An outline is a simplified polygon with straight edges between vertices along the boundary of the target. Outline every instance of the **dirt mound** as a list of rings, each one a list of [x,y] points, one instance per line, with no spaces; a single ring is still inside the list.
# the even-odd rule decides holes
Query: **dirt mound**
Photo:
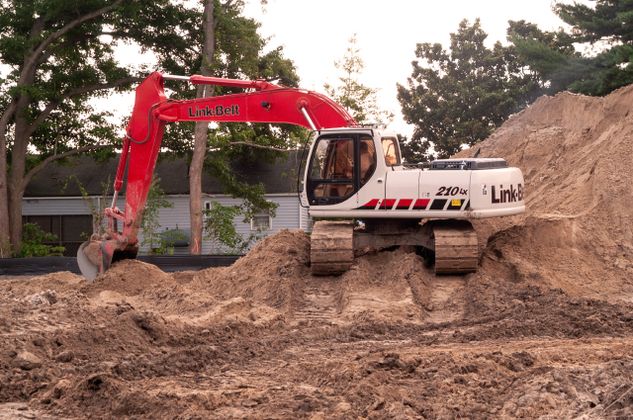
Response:
[[[127,259],[114,263],[112,267],[103,274],[98,276],[95,280],[89,287],[93,292],[108,290],[120,293],[127,296],[132,296],[137,295],[152,289],[163,288],[176,284],[172,277],[155,266],[138,260],[131,260]]]
[[[511,165],[520,167],[525,175],[527,212],[525,216],[478,223],[484,236],[492,235],[485,257],[514,266],[518,275],[539,280],[543,285],[561,289],[573,296],[588,296],[629,300],[633,289],[633,214],[630,210],[631,202],[630,186],[633,179],[633,167],[629,164],[633,152],[633,125],[629,116],[633,106],[633,85],[602,98],[588,97],[566,93],[541,98],[525,110],[511,118],[486,141],[459,155],[500,156],[506,158]]]
[[[284,314],[287,320],[302,323],[312,321],[341,322],[362,318],[369,319],[420,321],[425,315],[424,305],[428,300],[427,288],[430,271],[424,266],[423,259],[411,251],[398,250],[360,257],[352,269],[340,277],[316,277],[311,275],[309,267],[309,236],[303,232],[284,230],[259,242],[254,249],[230,267],[206,269],[195,274],[189,287],[209,293],[216,300],[235,309],[242,307],[263,309],[267,306]],[[227,315],[235,312],[227,311]]]
[[[192,286],[205,290],[220,300],[234,299],[239,297],[265,304],[278,309],[288,310],[309,273],[309,237],[302,231],[294,231],[284,230],[260,241],[250,252],[228,268],[202,270],[193,277]]]
[[[340,312],[345,318],[352,319],[366,318],[392,321],[401,320],[407,320],[412,322],[420,320],[426,315],[425,308],[429,304],[430,293],[428,268],[424,267],[424,261],[413,252],[407,252],[402,249],[390,252],[384,252],[360,258],[354,268],[342,276],[341,280]]]

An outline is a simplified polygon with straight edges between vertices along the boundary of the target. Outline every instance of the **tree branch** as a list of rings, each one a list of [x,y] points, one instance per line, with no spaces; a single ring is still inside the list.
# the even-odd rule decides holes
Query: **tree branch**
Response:
[[[42,53],[35,64],[35,66],[38,66],[47,62],[51,55],[52,55],[53,51],[49,50]]]
[[[52,43],[76,27],[87,21],[91,20],[117,7],[124,0],[116,0],[111,4],[109,5],[77,18],[73,20],[58,30],[54,32],[41,42],[25,60],[18,85],[21,85],[26,76],[34,65],[36,65],[39,55]]]
[[[130,35],[128,32],[120,31],[101,31],[96,35],[99,36],[104,35],[111,36],[114,38],[119,38],[130,37]]]
[[[30,38],[35,38],[35,37],[40,35],[42,32],[44,28],[44,24],[45,22],[44,17],[41,16],[36,19],[35,20],[33,25],[29,34]]]
[[[296,149],[288,149],[280,148],[272,146],[262,145],[254,143],[242,141],[235,141],[231,142],[228,142],[229,146],[238,145],[242,145],[255,148],[274,151],[283,152],[287,153],[290,152],[294,151]]]
[[[6,131],[10,121],[15,112],[17,108],[17,102],[14,98],[6,109],[5,109],[0,118],[0,139],[4,139],[6,135]]]
[[[225,13],[233,6],[234,0],[227,0],[220,6],[224,9]]]
[[[111,145],[98,145],[90,145],[67,151],[62,153],[49,156],[42,161],[27,172],[23,179],[22,184],[22,189],[24,190],[34,176],[42,170],[45,166],[54,161],[62,159],[66,157],[72,156],[91,150],[96,150],[114,147]]]
[[[71,90],[55,100],[51,101],[30,125],[27,134],[30,138],[31,135],[37,128],[50,114],[53,111],[65,100],[83,94],[101,90],[108,89],[143,80],[141,78],[135,77],[128,77],[126,78],[120,79],[110,83],[90,85],[77,88]]]

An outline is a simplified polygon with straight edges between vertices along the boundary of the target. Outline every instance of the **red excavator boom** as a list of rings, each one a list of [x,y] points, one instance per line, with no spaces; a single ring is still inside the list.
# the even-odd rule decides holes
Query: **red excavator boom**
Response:
[[[314,130],[338,127],[352,127],[358,125],[344,108],[325,96],[315,92],[279,86],[262,80],[251,81],[200,76],[167,76],[155,71],[137,87],[134,107],[123,142],[114,185],[114,195],[111,207],[104,210],[109,223],[105,237],[94,238],[81,246],[78,252],[78,263],[83,274],[90,279],[107,269],[113,261],[125,258],[134,258],[138,250],[137,234],[162,140],[165,124],[179,121],[284,123],[302,126]],[[166,97],[164,90],[164,79],[187,81],[191,83],[251,89],[247,92],[188,100],[173,100]],[[125,211],[116,208],[116,202],[127,166],[127,182],[125,196]],[[124,223],[120,232],[117,227],[117,221]]]

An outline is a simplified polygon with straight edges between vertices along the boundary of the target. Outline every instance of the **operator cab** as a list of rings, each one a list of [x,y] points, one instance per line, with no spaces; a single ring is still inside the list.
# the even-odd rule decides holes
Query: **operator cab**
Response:
[[[387,168],[401,165],[400,149],[395,135],[391,136],[382,136],[373,130],[365,129],[360,131],[356,129],[338,130],[330,132],[322,131],[320,136],[314,141],[309,158],[305,180],[307,198],[310,205],[328,205],[337,204],[347,200],[355,194],[372,179],[375,173],[384,174]]]

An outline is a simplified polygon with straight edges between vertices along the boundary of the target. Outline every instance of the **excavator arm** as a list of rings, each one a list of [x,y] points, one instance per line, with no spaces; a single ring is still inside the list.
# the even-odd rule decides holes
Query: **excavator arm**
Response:
[[[261,80],[252,81],[200,76],[168,76],[155,71],[137,87],[133,111],[123,140],[122,149],[114,183],[114,193],[111,206],[104,211],[108,224],[104,236],[95,237],[80,246],[77,257],[78,264],[85,277],[91,280],[108,269],[112,262],[120,259],[135,258],[138,251],[138,232],[166,124],[183,121],[206,122],[245,122],[294,124],[315,130],[338,127],[353,127],[358,125],[344,108],[325,96],[315,92],[294,88],[283,87]],[[166,97],[164,90],[164,80],[176,80],[199,84],[241,88],[250,90],[242,93],[187,100],[173,100]],[[116,202],[123,185],[127,168],[127,179],[125,198],[125,207],[123,211],[116,207]],[[120,222],[123,229],[117,229]]]

